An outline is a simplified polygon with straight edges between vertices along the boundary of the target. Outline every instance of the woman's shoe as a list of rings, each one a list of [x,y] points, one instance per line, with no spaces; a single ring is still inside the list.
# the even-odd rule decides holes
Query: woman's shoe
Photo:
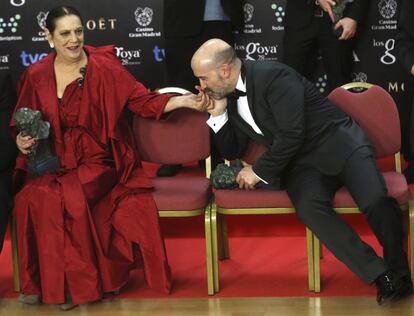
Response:
[[[66,297],[65,303],[59,305],[59,308],[63,311],[67,311],[75,308],[79,305],[77,304],[73,304],[71,297]]]
[[[18,298],[18,301],[25,304],[32,305],[39,305],[41,304],[41,300],[40,295],[32,295],[20,294]]]

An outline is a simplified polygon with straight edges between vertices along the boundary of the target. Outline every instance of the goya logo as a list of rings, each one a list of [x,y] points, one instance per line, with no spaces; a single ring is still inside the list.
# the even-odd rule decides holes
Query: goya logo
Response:
[[[10,30],[12,33],[16,33],[19,23],[20,18],[21,20],[21,15],[19,14],[17,14],[12,17],[9,18],[8,21],[5,19],[1,17],[0,18],[0,33],[4,33],[6,30]]]

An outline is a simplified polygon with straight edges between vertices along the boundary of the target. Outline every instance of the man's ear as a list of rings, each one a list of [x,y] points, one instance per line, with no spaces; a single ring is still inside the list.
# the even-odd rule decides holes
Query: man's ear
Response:
[[[229,78],[231,73],[231,66],[228,64],[222,64],[220,68],[221,73],[223,78]]]

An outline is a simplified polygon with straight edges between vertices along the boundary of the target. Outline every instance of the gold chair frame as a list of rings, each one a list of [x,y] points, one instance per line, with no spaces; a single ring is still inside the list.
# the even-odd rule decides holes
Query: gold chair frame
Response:
[[[213,261],[214,289],[216,293],[220,291],[219,280],[219,274],[218,259],[229,259],[229,251],[226,220],[225,219],[225,215],[260,215],[283,214],[291,214],[295,213],[295,208],[242,208],[238,209],[220,208],[213,201],[211,211],[211,225],[212,229]],[[306,229],[307,258],[308,262],[308,287],[309,291],[318,292],[315,287],[314,259],[313,257],[315,252],[313,248],[315,244],[313,234],[307,227]]]
[[[208,295],[214,295],[214,279],[212,247],[212,240],[211,213],[211,202],[210,200],[205,208],[190,210],[173,210],[165,211],[159,210],[158,212],[160,217],[165,218],[179,218],[199,216],[204,214],[205,244],[206,242],[206,259],[207,277],[207,281]],[[206,165],[206,177],[210,179],[211,169],[211,156],[205,159]]]
[[[408,211],[409,221],[408,233],[406,225],[405,226],[406,234],[409,234],[410,246],[410,261],[411,279],[414,280],[414,234],[413,236],[414,228],[414,203],[411,197],[408,202],[408,203],[400,205],[401,211]],[[314,261],[314,278],[315,292],[320,292],[321,288],[320,265],[320,259],[322,256],[322,249],[321,244],[318,238],[312,233],[313,241],[313,245],[312,247],[314,251],[313,257]],[[369,83],[363,82],[353,82],[344,85],[341,87],[347,90],[356,89],[368,89],[374,85]],[[334,208],[335,211],[340,214],[361,214],[358,207],[352,207],[350,208]],[[395,171],[401,174],[401,157],[400,152],[396,152],[394,156],[395,164]],[[406,250],[408,249],[408,245],[406,245]]]

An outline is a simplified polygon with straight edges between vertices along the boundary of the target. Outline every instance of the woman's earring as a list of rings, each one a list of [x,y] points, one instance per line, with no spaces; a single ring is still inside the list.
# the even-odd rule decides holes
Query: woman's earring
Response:
[[[52,48],[53,49],[54,48],[54,44],[53,43],[49,43],[51,49]]]

